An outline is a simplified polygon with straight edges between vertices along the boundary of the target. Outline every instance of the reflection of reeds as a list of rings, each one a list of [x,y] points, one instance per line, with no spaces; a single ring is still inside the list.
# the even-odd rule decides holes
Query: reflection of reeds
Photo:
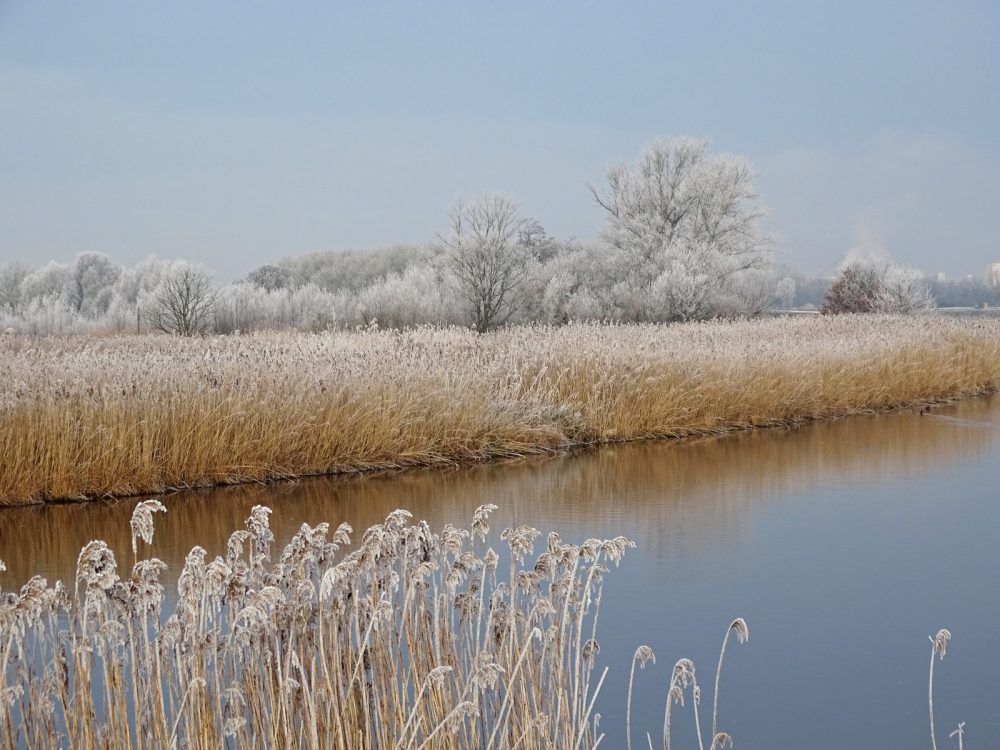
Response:
[[[161,558],[177,564],[196,541],[214,554],[224,549],[229,530],[240,525],[255,504],[275,506],[272,524],[280,537],[292,536],[301,522],[348,521],[367,528],[401,505],[437,525],[471,515],[479,504],[498,503],[504,523],[540,525],[579,534],[625,532],[645,550],[655,551],[673,571],[687,571],[704,557],[706,533],[721,534],[739,547],[761,503],[772,503],[788,493],[832,482],[863,481],[867,486],[925,471],[946,472],[951,464],[990,451],[996,428],[977,424],[994,414],[990,399],[972,399],[941,408],[942,416],[901,413],[812,423],[799,428],[738,433],[704,440],[612,446],[553,459],[544,458],[504,464],[398,473],[386,476],[323,478],[268,485],[246,485],[186,493],[163,498],[171,513],[157,517],[157,546]],[[10,567],[0,580],[17,587],[38,571],[67,581],[72,577],[78,549],[92,538],[104,538],[119,557],[132,553],[127,527],[134,502],[10,507],[0,514],[0,555]]]
[[[0,673],[3,677],[0,731],[10,746],[142,748],[192,747],[423,748],[593,748],[602,740],[592,709],[607,670],[592,680],[597,653],[596,626],[604,575],[632,545],[624,537],[567,544],[551,533],[543,553],[533,556],[538,530],[525,526],[504,530],[506,571],[497,552],[486,546],[490,505],[476,510],[470,531],[449,526],[434,534],[425,522],[407,526],[409,512],[396,511],[364,533],[358,548],[334,563],[336,550],[348,542],[346,523],[331,534],[328,524],[304,525],[272,562],[269,508],[255,506],[244,528],[230,535],[225,553],[210,561],[202,547],[192,549],[178,578],[175,610],[164,610],[163,564],[155,558],[137,561],[129,577],[120,579],[114,555],[104,542],[91,541],[80,553],[72,589],[33,578],[19,592],[0,598]],[[139,505],[132,531],[133,544],[149,537],[152,506]]]
[[[752,426],[782,424],[991,390],[1000,382],[1000,321],[950,319],[941,317],[877,318],[844,316],[665,326],[574,325],[561,328],[517,328],[480,336],[459,329],[302,335],[282,334],[190,340],[140,337],[86,341],[11,339],[0,340],[0,502],[13,504],[57,498],[133,494],[171,487],[228,483],[304,474],[423,465],[557,451],[573,444],[653,437],[703,435]]]

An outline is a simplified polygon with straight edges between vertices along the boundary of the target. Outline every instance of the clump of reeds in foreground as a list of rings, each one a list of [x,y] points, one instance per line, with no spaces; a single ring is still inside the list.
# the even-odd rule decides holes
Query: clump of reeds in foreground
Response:
[[[461,329],[341,332],[316,335],[281,333],[187,339],[158,336],[44,339],[0,337],[0,505],[59,499],[155,493],[172,488],[518,456],[607,441],[704,435],[757,426],[778,425],[994,391],[1000,384],[1000,320],[946,318],[942,316],[817,316],[673,325],[576,325],[503,329],[483,336]]]
[[[540,554],[533,555],[539,531],[524,526],[503,531],[503,552],[485,547],[490,506],[479,507],[468,530],[447,526],[436,534],[424,522],[408,525],[409,513],[397,510],[366,532],[355,550],[334,560],[352,529],[304,526],[273,559],[267,507],[256,506],[243,529],[231,534],[225,555],[209,561],[203,548],[192,549],[179,576],[176,609],[164,612],[163,562],[139,558],[123,577],[112,552],[102,541],[89,542],[80,553],[75,583],[69,588],[34,577],[18,594],[6,594],[0,604],[0,672],[5,679],[0,707],[0,734],[9,745],[26,747],[191,748],[592,748],[601,741],[593,704],[607,670],[595,677],[596,627],[604,575],[633,545],[623,537],[569,544],[550,533]],[[156,500],[138,505],[132,523],[133,549],[152,538],[153,512],[164,510]]]
[[[410,514],[399,509],[365,532],[357,548],[336,561],[337,549],[349,543],[350,526],[304,525],[274,560],[268,507],[255,506],[244,528],[231,534],[225,555],[208,562],[205,549],[193,548],[178,579],[176,605],[168,612],[160,576],[167,566],[157,558],[139,559],[139,543],[153,542],[153,513],[166,511],[158,500],[138,503],[131,524],[134,563],[129,577],[121,578],[114,554],[104,542],[92,541],[81,550],[72,590],[34,576],[18,593],[0,593],[0,736],[7,747],[184,748],[473,748],[514,750],[596,748],[605,741],[594,706],[609,669],[596,674],[598,618],[605,574],[634,545],[624,537],[571,544],[550,533],[540,554],[533,553],[539,531],[523,526],[502,531],[503,552],[486,547],[491,504],[478,507],[468,530],[447,525],[437,534],[424,522],[408,525]],[[670,749],[673,708],[689,695],[699,749],[706,747],[699,711],[702,693],[691,659],[679,659],[669,674],[661,746]],[[718,725],[719,678],[731,634],[742,644],[750,638],[746,621],[737,617],[726,630],[715,675],[710,750],[733,746],[733,738]],[[635,651],[629,678],[626,708],[626,747],[632,748],[632,699],[635,671],[656,658],[645,644]],[[929,699],[932,747],[936,748],[933,701],[933,657],[943,657],[950,633],[942,629],[932,641]],[[952,732],[962,749],[964,723]]]

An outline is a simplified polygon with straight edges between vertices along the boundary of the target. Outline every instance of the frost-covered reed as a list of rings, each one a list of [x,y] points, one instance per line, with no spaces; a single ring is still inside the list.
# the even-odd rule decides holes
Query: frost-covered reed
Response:
[[[497,550],[488,524],[495,505],[478,506],[467,529],[446,524],[438,533],[400,509],[366,530],[352,547],[350,525],[303,524],[283,550],[274,550],[269,508],[255,505],[242,528],[231,533],[224,554],[209,561],[205,548],[193,547],[172,587],[162,581],[166,565],[157,558],[140,558],[154,539],[154,514],[167,511],[158,499],[137,503],[131,520],[132,571],[121,573],[113,550],[103,541],[92,540],[81,549],[71,586],[32,576],[17,593],[0,591],[0,737],[5,746],[24,748],[264,748],[557,750],[633,746],[632,700],[636,668],[657,660],[650,646],[638,646],[632,660],[625,705],[625,741],[604,735],[595,706],[610,669],[600,665],[599,617],[605,576],[635,544],[623,537],[588,539],[577,545],[525,525],[503,530]],[[667,676],[662,735],[656,730],[656,746],[669,750],[677,707],[688,707],[699,749],[732,747],[734,738],[718,723],[719,679],[730,634],[743,644],[750,638],[746,621],[737,617],[725,632],[715,677],[710,735],[701,722],[702,691],[691,659],[679,658]],[[943,657],[950,633],[943,628],[932,641],[929,699],[931,739],[934,746],[933,658]],[[964,723],[954,731],[961,749]]]
[[[350,526],[306,525],[273,557],[268,508],[255,506],[244,528],[231,534],[225,555],[209,561],[204,549],[196,546],[186,558],[175,597],[165,597],[160,577],[166,565],[157,559],[137,559],[124,575],[106,543],[92,540],[80,553],[74,582],[68,587],[33,577],[19,592],[0,596],[0,734],[9,747],[167,748],[171,747],[290,748],[594,748],[602,740],[593,706],[607,670],[596,670],[598,614],[604,575],[633,545],[623,537],[569,544],[551,532],[536,556],[537,530],[523,526],[503,531],[501,552],[487,545],[489,515],[495,505],[479,507],[468,530],[447,525],[438,533],[399,510],[365,532],[354,550],[336,560],[339,547],[349,544]],[[138,505],[132,526],[134,547],[152,538],[152,513],[163,505]]]
[[[995,390],[1000,380],[1000,321],[935,317],[819,316],[671,325],[572,325],[561,327],[517,327],[480,335],[459,328],[301,334],[283,333],[187,339],[153,336],[97,339],[0,337],[0,503],[15,504],[53,499],[135,494],[171,488],[465,461],[559,451],[574,445],[606,441],[689,436],[848,414]]]

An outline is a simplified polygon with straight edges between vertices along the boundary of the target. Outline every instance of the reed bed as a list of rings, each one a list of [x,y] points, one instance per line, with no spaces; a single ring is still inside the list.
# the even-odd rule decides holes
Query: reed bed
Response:
[[[195,546],[187,556],[171,596],[160,579],[167,565],[155,557],[139,559],[154,538],[154,514],[167,512],[160,500],[138,502],[130,520],[133,567],[121,578],[116,557],[104,541],[90,541],[80,552],[72,588],[34,576],[17,593],[0,591],[0,743],[11,748],[87,747],[111,750],[177,748],[262,748],[559,750],[619,747],[669,747],[686,698],[698,748],[716,750],[734,745],[719,719],[720,682],[729,643],[747,643],[750,629],[742,618],[733,619],[723,636],[709,705],[705,706],[693,661],[681,657],[667,674],[662,728],[633,727],[632,704],[637,669],[657,660],[650,646],[640,644],[632,657],[625,700],[625,738],[607,739],[594,708],[609,670],[599,667],[598,623],[605,577],[634,544],[622,536],[570,544],[550,532],[535,555],[540,531],[524,525],[502,531],[500,552],[490,546],[489,518],[496,505],[478,506],[467,529],[446,524],[438,534],[400,509],[364,532],[357,547],[336,559],[338,551],[350,545],[350,525],[304,524],[273,560],[269,508],[255,505],[243,528],[232,532],[225,553],[208,562],[206,550]],[[944,628],[931,638],[928,702],[931,743],[935,749],[934,665],[944,657],[951,632]],[[963,746],[964,722],[950,734]]]
[[[993,391],[1000,382],[1000,321],[929,316],[818,316],[672,325],[575,324],[558,328],[523,326],[480,335],[461,329],[370,330],[319,334],[278,333],[192,339],[148,335],[105,339],[0,337],[0,505],[152,493],[174,488],[490,459],[564,450],[579,444],[700,435],[872,411]]]
[[[135,562],[130,574],[120,578],[114,555],[104,542],[92,541],[81,550],[72,588],[33,577],[18,593],[0,597],[0,673],[6,678],[0,694],[0,736],[8,747],[183,748],[518,748],[594,748],[603,740],[592,708],[607,671],[596,674],[597,624],[604,575],[633,545],[623,537],[570,544],[549,533],[542,553],[533,555],[539,531],[524,526],[503,531],[501,553],[486,545],[490,505],[477,508],[469,530],[446,525],[438,534],[400,509],[366,531],[356,549],[335,562],[337,548],[349,543],[350,526],[304,525],[272,562],[269,509],[257,505],[243,528],[232,533],[226,554],[208,562],[204,548],[194,547],[182,568],[171,613],[159,578],[165,565],[156,558],[139,559],[138,551],[153,539],[153,514],[165,509],[156,499],[138,504],[131,521]],[[669,686],[675,694],[693,685],[693,669],[686,661]]]

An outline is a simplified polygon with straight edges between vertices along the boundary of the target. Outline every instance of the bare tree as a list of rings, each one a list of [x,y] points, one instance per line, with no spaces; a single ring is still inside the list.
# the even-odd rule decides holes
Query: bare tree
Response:
[[[216,294],[211,284],[211,278],[208,272],[201,268],[187,263],[178,263],[162,280],[154,292],[152,298],[152,307],[141,312],[150,326],[160,331],[187,336],[195,335],[205,330],[215,303]]]
[[[507,321],[516,310],[518,291],[526,277],[529,254],[516,240],[522,224],[512,199],[494,194],[468,203],[460,201],[450,211],[451,235],[442,239],[450,252],[446,263],[458,282],[461,295],[471,310],[475,331],[484,332]]]

